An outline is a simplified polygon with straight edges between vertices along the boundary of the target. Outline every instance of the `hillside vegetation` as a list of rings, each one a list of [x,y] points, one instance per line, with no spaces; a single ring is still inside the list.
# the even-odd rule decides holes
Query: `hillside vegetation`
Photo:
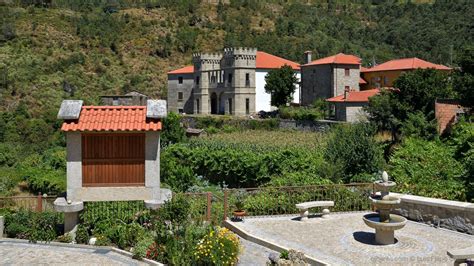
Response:
[[[390,1],[368,0],[331,2],[313,1],[241,0],[220,2],[191,0],[175,1],[92,0],[82,1],[52,0],[9,0],[0,2],[0,170],[4,181],[0,182],[2,189],[14,186],[13,180],[27,179],[33,192],[45,187],[57,193],[64,184],[64,136],[59,132],[60,122],[55,118],[62,99],[83,99],[86,104],[98,104],[99,96],[138,91],[155,98],[166,96],[166,72],[191,63],[191,54],[196,51],[216,51],[229,46],[248,46],[300,62],[304,51],[313,50],[313,59],[341,52],[354,54],[361,57],[365,66],[394,58],[416,56],[437,63],[457,66],[463,50],[473,43],[474,1]],[[201,151],[202,144],[192,144],[195,151]]]

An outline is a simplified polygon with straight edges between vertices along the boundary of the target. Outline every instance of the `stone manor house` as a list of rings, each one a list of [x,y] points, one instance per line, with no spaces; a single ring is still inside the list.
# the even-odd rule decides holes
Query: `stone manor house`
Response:
[[[226,48],[223,53],[198,53],[193,55],[193,65],[168,72],[168,105],[169,111],[191,114],[215,114],[246,115],[253,114],[262,110],[269,111],[276,109],[270,105],[271,95],[265,92],[265,77],[271,69],[277,69],[285,65],[292,67],[299,81],[300,77],[300,64],[251,48]],[[295,84],[297,88],[293,96],[293,102],[300,103],[299,84]]]

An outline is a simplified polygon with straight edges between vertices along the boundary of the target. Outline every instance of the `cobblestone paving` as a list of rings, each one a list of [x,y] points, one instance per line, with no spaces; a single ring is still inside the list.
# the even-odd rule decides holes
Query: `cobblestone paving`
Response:
[[[0,265],[147,265],[139,261],[134,260],[126,256],[108,250],[64,247],[50,245],[6,242],[0,242]]]
[[[265,217],[247,218],[244,223],[234,223],[235,225],[253,235],[283,246],[301,251],[315,258],[334,265],[452,265],[453,261],[446,255],[446,250],[474,246],[474,236],[454,232],[442,229],[438,229],[422,224],[409,221],[404,228],[394,233],[398,241],[395,245],[381,246],[374,244],[374,230],[366,226],[362,219],[363,213],[358,212],[354,213],[333,213],[327,219],[313,218],[305,222],[294,219],[296,216]]]
[[[240,238],[241,243],[243,250],[240,256],[239,255],[239,259],[238,266],[252,266],[265,265],[268,260],[269,253],[277,253],[277,252],[247,240]]]

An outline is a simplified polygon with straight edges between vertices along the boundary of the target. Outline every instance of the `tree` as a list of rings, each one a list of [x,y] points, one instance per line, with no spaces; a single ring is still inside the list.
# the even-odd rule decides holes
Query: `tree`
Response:
[[[163,122],[163,133],[161,136],[161,144],[163,147],[171,144],[180,142],[184,141],[186,137],[184,128],[183,128],[181,124],[179,115],[175,113],[171,112],[170,112]]]
[[[343,171],[343,179],[344,183],[352,182],[354,177],[361,174],[373,174],[380,170],[384,163],[383,158],[383,154],[381,146],[378,144],[374,138],[376,132],[376,128],[366,123],[358,123],[358,124],[339,126],[334,129],[328,142],[324,156],[331,164],[339,166]]]
[[[426,127],[416,133],[427,133],[426,137],[433,138],[432,131],[428,123],[434,119],[434,108],[435,100],[439,98],[452,98],[457,96],[453,90],[449,74],[438,71],[434,69],[417,69],[417,70],[403,74],[394,83],[396,90],[383,91],[378,95],[374,96],[369,99],[369,104],[364,108],[369,114],[369,120],[377,125],[380,130],[390,130],[392,134],[392,140],[398,141],[403,126],[406,129],[404,133],[413,132],[413,123],[426,125]],[[412,125],[403,125],[409,121]],[[416,117],[410,114],[417,113]]]
[[[454,86],[454,90],[458,93],[458,97],[461,101],[464,106],[474,107],[474,50],[474,46],[469,46],[464,50],[460,60],[459,61],[460,70],[455,71],[453,74]]]
[[[265,78],[265,91],[271,94],[271,106],[278,106],[285,105],[292,100],[292,95],[295,91],[296,88],[295,85],[297,82],[296,74],[290,66],[284,64],[281,68],[269,71]]]
[[[455,97],[455,94],[450,83],[449,74],[433,69],[418,69],[414,71],[405,73],[395,80],[394,87],[398,89],[395,94],[399,102],[406,107],[407,114],[403,114],[406,118],[408,112],[421,111],[426,115],[434,110],[434,103],[437,98],[451,98]]]

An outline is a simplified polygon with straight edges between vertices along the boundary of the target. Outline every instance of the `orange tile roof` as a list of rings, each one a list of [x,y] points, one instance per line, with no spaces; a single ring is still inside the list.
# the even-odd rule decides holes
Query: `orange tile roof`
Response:
[[[345,100],[344,98],[344,94],[339,95],[328,99],[325,101],[332,102],[368,102],[368,99],[373,96],[379,93],[381,91],[378,89],[370,89],[372,90],[356,91],[351,91],[347,93],[347,96]]]
[[[188,66],[185,66],[185,67],[174,70],[168,72],[167,74],[192,74],[194,71],[194,66],[192,65]]]
[[[315,60],[307,64],[303,65],[304,66],[318,65],[329,64],[355,64],[360,65],[361,59],[358,57],[353,55],[349,55],[341,53],[335,55]]]
[[[161,121],[157,119],[146,119],[146,106],[83,106],[78,120],[71,120],[63,122],[61,129],[63,131],[81,131],[79,132],[88,131],[160,131],[162,127]]]
[[[294,70],[299,70],[301,66],[297,63],[277,56],[261,51],[257,51],[256,60],[256,69],[274,69],[279,68],[285,65],[291,66]],[[189,74],[194,72],[194,66],[190,65],[182,68],[178,69],[168,72],[168,74]]]
[[[274,69],[279,68],[285,65],[287,65],[291,67],[295,70],[299,70],[301,66],[297,63],[280,57],[264,52],[260,51],[257,51],[256,64],[256,68],[259,69]]]
[[[432,68],[440,70],[452,70],[448,67],[443,65],[435,64],[415,57],[413,58],[407,58],[391,60],[376,66],[363,70],[361,68],[361,72],[373,72],[380,71],[401,70],[408,70],[422,68],[420,69]]]
[[[367,83],[363,78],[359,78],[359,84],[367,84]]]

